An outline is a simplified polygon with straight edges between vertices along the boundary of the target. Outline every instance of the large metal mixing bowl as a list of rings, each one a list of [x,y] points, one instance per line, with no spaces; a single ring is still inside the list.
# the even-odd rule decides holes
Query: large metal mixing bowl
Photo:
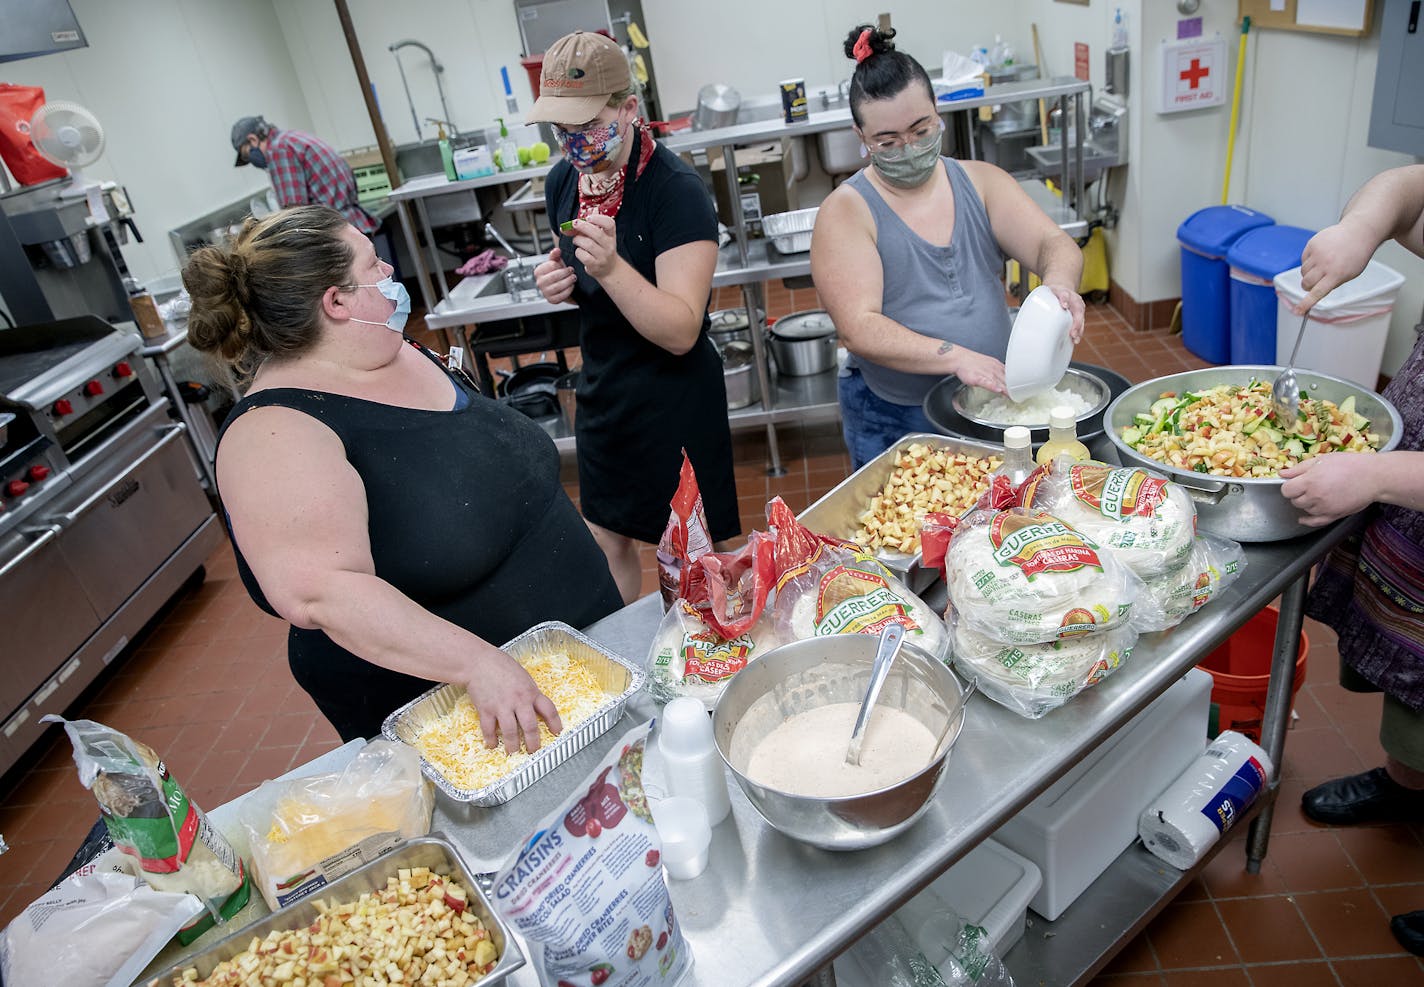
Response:
[[[719,751],[750,801],[772,827],[798,840],[829,850],[856,850],[885,843],[907,829],[926,811],[942,780],[948,757],[961,729],[963,687],[950,669],[914,644],[904,644],[883,688],[877,705],[902,709],[928,727],[939,740],[932,762],[917,773],[885,789],[848,797],[818,798],[795,795],[760,785],[744,773],[754,747],[792,715],[835,703],[859,703],[864,697],[879,636],[850,634],[798,641],[772,650],[740,671],[724,689],[713,714],[714,737]],[[828,758],[844,759],[845,747],[825,753]]]
[[[1301,513],[1282,494],[1280,478],[1242,478],[1218,477],[1174,467],[1139,453],[1120,438],[1123,429],[1132,424],[1134,413],[1143,412],[1164,392],[1202,391],[1221,384],[1245,384],[1254,379],[1272,381],[1283,368],[1277,366],[1245,365],[1204,368],[1154,379],[1129,388],[1111,403],[1104,414],[1105,433],[1124,465],[1139,466],[1165,474],[1188,491],[1196,505],[1200,528],[1242,542],[1268,542],[1293,538],[1315,530],[1301,524]],[[1397,411],[1385,398],[1355,383],[1315,371],[1296,370],[1299,385],[1312,397],[1339,403],[1353,395],[1358,413],[1371,420],[1371,430],[1381,437],[1380,452],[1394,449],[1401,439],[1402,423]]]
[[[963,414],[958,407],[965,404],[965,398],[960,396],[962,391],[975,392],[977,388],[966,388],[958,378],[950,376],[939,382],[928,393],[923,403],[924,414],[938,431],[947,435],[996,442],[1002,441],[1003,425],[989,424],[976,416]],[[1109,369],[1075,361],[1070,364],[1070,374],[1076,373],[1075,386],[1096,388],[1098,384],[1106,386],[1106,395],[1096,402],[1093,410],[1078,420],[1077,437],[1096,451],[1094,440],[1102,435],[1104,411],[1111,399],[1131,387],[1130,381]],[[1036,447],[1047,440],[1048,428],[1046,424],[1031,429],[1032,441]]]

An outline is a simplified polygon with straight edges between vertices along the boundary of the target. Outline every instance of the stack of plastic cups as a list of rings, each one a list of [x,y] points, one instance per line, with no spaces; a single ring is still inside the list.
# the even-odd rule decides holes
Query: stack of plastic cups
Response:
[[[658,743],[670,796],[653,806],[654,819],[663,842],[663,861],[671,877],[684,879],[697,876],[706,867],[710,842],[710,828],[723,820],[731,810],[724,769],[713,739],[711,720],[703,704],[695,698],[682,697],[667,704],[662,715]]]

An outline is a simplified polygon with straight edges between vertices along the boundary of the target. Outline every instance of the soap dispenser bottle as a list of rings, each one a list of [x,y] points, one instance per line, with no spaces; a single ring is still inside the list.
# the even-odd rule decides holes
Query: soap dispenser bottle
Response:
[[[438,137],[438,145],[445,174],[448,180],[453,181],[458,180],[457,171],[455,167],[452,147],[444,127],[443,122],[437,121]]]
[[[496,150],[496,164],[501,171],[510,171],[518,169],[520,165],[518,154],[518,148],[515,142],[510,136],[503,117],[496,117],[500,125],[500,135]]]

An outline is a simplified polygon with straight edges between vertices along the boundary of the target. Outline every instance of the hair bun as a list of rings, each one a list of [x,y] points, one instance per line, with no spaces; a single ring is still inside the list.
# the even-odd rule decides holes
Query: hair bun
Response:
[[[883,31],[870,24],[863,24],[855,27],[849,32],[843,46],[844,56],[851,59],[856,59],[855,48],[862,35],[868,31],[867,42],[873,56],[883,54],[896,50],[892,39],[896,36],[896,30],[892,28]]]

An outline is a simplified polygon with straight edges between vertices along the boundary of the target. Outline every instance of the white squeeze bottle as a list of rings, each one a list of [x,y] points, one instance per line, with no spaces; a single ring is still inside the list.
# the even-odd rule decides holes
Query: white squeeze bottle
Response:
[[[1002,464],[993,475],[1007,477],[1015,488],[1022,484],[1034,470],[1035,466],[1031,450],[1031,434],[1029,428],[1022,426],[1012,426],[1004,430],[1003,438],[1005,450]]]
[[[709,826],[715,826],[729,814],[730,804],[723,763],[714,743],[710,716],[700,700],[690,697],[681,697],[668,703],[663,711],[658,744],[663,759],[664,779],[670,795],[694,798],[705,807]]]
[[[1051,463],[1057,456],[1066,455],[1077,461],[1092,459],[1091,451],[1076,437],[1076,420],[1072,410],[1066,406],[1055,406],[1050,411],[1050,427],[1048,440],[1040,447],[1035,460],[1040,465]]]

